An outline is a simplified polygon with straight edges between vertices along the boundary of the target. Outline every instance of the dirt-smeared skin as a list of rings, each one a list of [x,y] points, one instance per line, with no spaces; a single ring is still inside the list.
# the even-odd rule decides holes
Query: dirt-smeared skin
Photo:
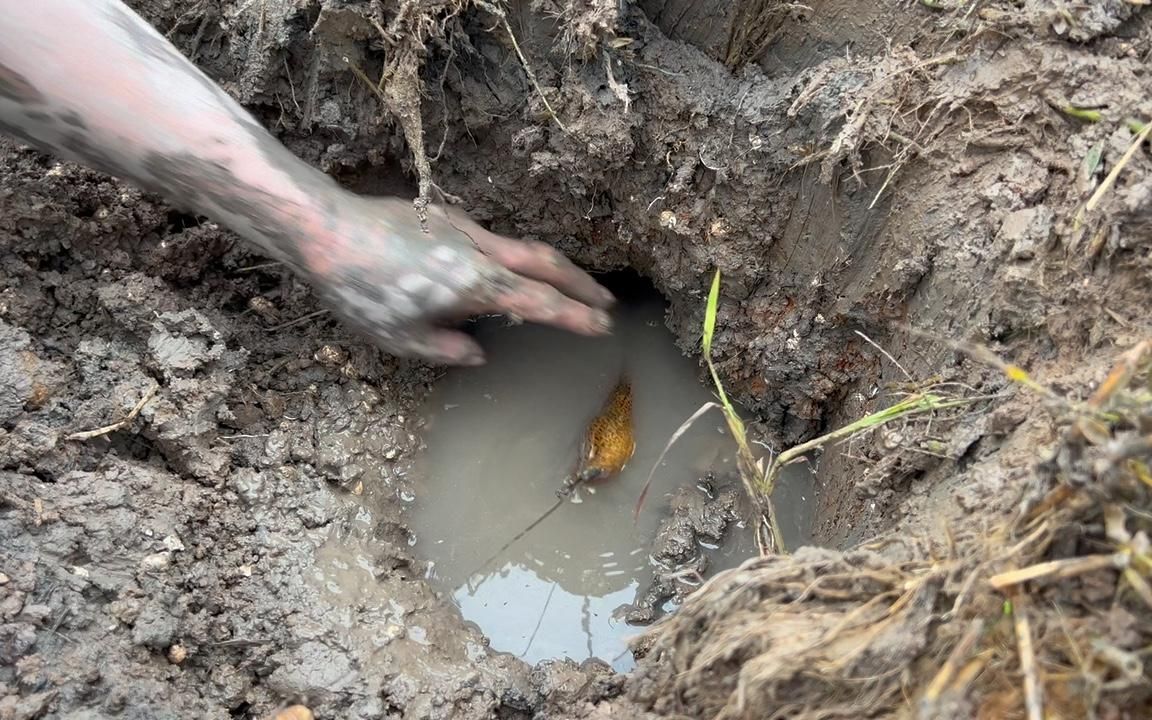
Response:
[[[465,335],[439,326],[479,313],[505,313],[591,335],[607,333],[611,323],[604,309],[613,301],[609,292],[545,244],[520,244],[485,231],[461,213],[434,209],[429,233],[424,233],[413,209],[398,203],[356,197],[282,147],[236,102],[178,52],[166,39],[118,0],[24,2],[2,0],[0,14],[0,130],[40,148],[120,177],[163,195],[180,206],[222,222],[271,255],[312,279],[324,297],[354,324],[392,352],[456,364],[483,363],[483,350]]]
[[[631,458],[635,449],[633,429],[633,395],[629,380],[625,376],[617,383],[601,411],[590,423],[585,435],[577,477],[582,483],[592,485],[609,481],[619,473]]]

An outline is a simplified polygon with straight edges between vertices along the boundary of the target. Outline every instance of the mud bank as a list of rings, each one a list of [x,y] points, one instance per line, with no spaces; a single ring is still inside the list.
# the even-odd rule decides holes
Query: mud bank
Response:
[[[1122,352],[1150,336],[1150,161],[1136,134],[1152,117],[1148,11],[1120,0],[1069,8],[1046,2],[959,4],[729,2],[705,16],[688,3],[543,2],[495,8],[457,2],[131,2],[301,156],[365,193],[432,184],[500,232],[549,241],[597,271],[634,267],[670,300],[669,328],[695,353],[711,271],[724,277],[714,354],[727,387],[758,416],[757,434],[778,450],[927,390],[959,403],[857,436],[823,457],[817,541],[831,548],[758,561],[715,579],[640,645],[648,653],[626,677],[597,662],[527,664],[487,650],[483,637],[426,585],[405,518],[405,499],[421,492],[409,469],[422,432],[416,411],[437,373],[378,354],[321,312],[308,287],[238,244],[224,229],[99,175],[0,140],[0,717],[266,717],[293,701],[335,718],[891,716],[915,697],[925,717],[1023,717],[1028,682],[1067,716],[1139,717],[1150,686],[1137,651],[1152,642],[1140,584],[1105,567],[1011,596],[1027,627],[996,625],[1005,596],[989,589],[992,573],[1113,552],[1145,557],[1148,490],[1131,461],[1147,463],[1147,397],[1112,393],[1128,404],[1083,431],[1084,405]],[[336,533],[356,543],[388,606],[335,595],[311,580],[317,552]],[[976,362],[954,343],[976,343],[1028,372],[1045,390],[1030,390],[993,361]],[[1038,681],[1012,649],[1027,630],[1044,673]],[[349,70],[352,65],[396,88],[383,97]],[[365,494],[382,510],[366,524],[357,511]],[[1146,382],[1141,356],[1129,376]]]

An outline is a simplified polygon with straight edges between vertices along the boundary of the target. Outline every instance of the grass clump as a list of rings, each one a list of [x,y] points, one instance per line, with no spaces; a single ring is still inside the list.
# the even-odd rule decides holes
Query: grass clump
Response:
[[[1147,663],[1152,642],[1152,381],[1151,338],[1125,351],[1086,399],[1056,391],[1020,367],[995,359],[987,349],[968,350],[1020,389],[1009,401],[1032,414],[1021,446],[1034,434],[1055,438],[1031,467],[1020,468],[997,488],[1006,496],[954,525],[935,525],[914,536],[904,529],[843,551],[805,547],[792,555],[760,557],[709,579],[677,612],[657,625],[645,640],[648,655],[638,700],[657,712],[705,719],[876,717],[942,719],[1152,717],[1152,683]],[[966,469],[972,478],[1004,471],[995,455]],[[911,395],[895,414],[930,409],[932,402]]]
[[[712,348],[716,327],[722,273],[717,269],[714,274],[706,304],[702,336],[703,355],[717,395],[718,403],[707,403],[699,409],[676,431],[653,467],[636,506],[637,513],[645,500],[653,475],[668,450],[697,419],[711,409],[719,409],[723,414],[729,431],[737,445],[737,465],[740,477],[756,513],[757,540],[762,555],[786,552],[770,498],[783,468],[815,451],[833,444],[847,441],[894,421],[966,405],[988,397],[959,398],[939,392],[921,392],[905,393],[902,399],[888,407],[859,419],[843,427],[777,454],[766,463],[753,452],[746,427],[724,387],[712,358]]]

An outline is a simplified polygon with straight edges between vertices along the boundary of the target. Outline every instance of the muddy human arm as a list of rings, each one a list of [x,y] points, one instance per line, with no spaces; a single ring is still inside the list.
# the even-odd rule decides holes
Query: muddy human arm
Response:
[[[411,206],[399,200],[360,197],[340,188],[332,179],[291,154],[230,97],[120,0],[0,0],[0,130],[43,150],[108,173],[165,196],[183,208],[211,217],[308,277],[326,300],[388,351],[456,364],[482,363],[482,350],[466,335],[439,326],[479,313],[504,313],[590,335],[608,332],[611,295],[571,262],[544,244],[521,243],[487,232],[459,212],[431,208],[428,234],[423,232]]]

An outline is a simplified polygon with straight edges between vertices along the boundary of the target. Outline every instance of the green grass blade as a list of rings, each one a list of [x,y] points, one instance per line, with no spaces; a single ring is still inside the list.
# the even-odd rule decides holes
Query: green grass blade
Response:
[[[705,356],[710,358],[713,337],[715,328],[718,305],[718,300],[721,276],[721,271],[717,269],[714,275],[707,302],[703,336],[703,348]]]

